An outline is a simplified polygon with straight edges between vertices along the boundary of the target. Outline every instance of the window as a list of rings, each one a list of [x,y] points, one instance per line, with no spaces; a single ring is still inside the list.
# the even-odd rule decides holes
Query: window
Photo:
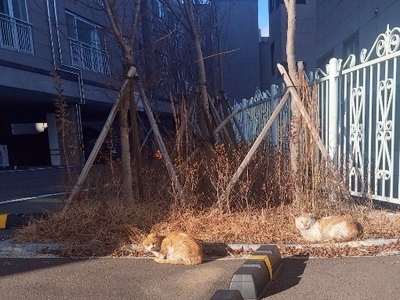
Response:
[[[4,14],[19,20],[27,22],[28,21],[27,17],[27,13],[26,4],[25,0],[19,1],[21,0],[0,0],[0,13]]]
[[[25,0],[0,0],[0,47],[6,48],[23,52],[33,53],[32,28],[28,21],[27,9]]]
[[[345,40],[344,39],[343,46],[343,55],[342,59],[345,61],[349,56],[350,54],[354,54],[357,58],[359,54],[359,35],[358,30],[357,32],[353,34]]]
[[[90,70],[101,73],[110,74],[109,57],[108,53],[105,50],[105,42],[102,36],[102,28],[99,26],[91,22],[69,12],[67,12],[66,17],[67,31],[69,40],[72,65],[81,68]]]

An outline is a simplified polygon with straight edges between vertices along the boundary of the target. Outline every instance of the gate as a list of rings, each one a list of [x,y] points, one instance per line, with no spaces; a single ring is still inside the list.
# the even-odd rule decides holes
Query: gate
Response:
[[[332,57],[325,72],[319,69],[315,74],[319,89],[322,136],[331,158],[342,168],[346,170],[348,186],[352,196],[369,197],[376,200],[400,204],[400,196],[399,192],[400,180],[399,174],[400,164],[400,120],[400,106],[395,103],[400,100],[396,92],[397,87],[399,49],[400,43],[400,28],[396,27],[391,30],[388,25],[386,32],[379,35],[370,49],[363,49],[358,59],[353,53],[344,61]]]

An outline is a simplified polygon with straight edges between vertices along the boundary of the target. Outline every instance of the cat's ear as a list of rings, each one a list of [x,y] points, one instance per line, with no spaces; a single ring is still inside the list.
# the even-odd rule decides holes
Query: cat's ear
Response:
[[[153,228],[150,229],[150,234],[154,236],[158,236],[159,232]]]
[[[158,232],[153,230],[151,230],[149,234],[149,236],[154,237],[158,236]]]

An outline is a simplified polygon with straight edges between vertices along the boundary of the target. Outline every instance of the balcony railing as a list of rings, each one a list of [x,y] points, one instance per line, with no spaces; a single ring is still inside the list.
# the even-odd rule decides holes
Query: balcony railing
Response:
[[[70,39],[69,42],[70,46],[71,60],[73,66],[84,69],[105,74],[110,74],[109,56],[107,52],[100,49],[84,43],[74,40]]]
[[[11,17],[0,13],[0,47],[33,54],[32,26],[24,21],[17,19]]]

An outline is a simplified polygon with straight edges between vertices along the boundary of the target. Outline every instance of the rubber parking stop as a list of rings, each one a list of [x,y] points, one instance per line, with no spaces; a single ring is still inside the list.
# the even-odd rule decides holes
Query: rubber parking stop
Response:
[[[276,274],[279,270],[282,265],[282,258],[279,249],[276,245],[272,244],[268,245],[262,245],[256,250],[254,254],[250,256],[250,259],[263,259],[266,264],[269,271],[270,277],[270,279],[274,278]]]
[[[239,290],[244,299],[249,300],[257,300],[262,298],[266,291],[270,283],[282,265],[282,259],[278,247],[275,245],[262,245],[244,263],[233,275],[229,287],[230,290]]]
[[[235,290],[235,289],[240,291],[244,299],[255,300],[260,299],[262,295],[265,291],[267,287],[270,280],[269,275],[264,263],[260,261],[254,261],[250,264],[244,265],[237,270],[233,275],[230,284],[229,289]]]
[[[211,300],[244,300],[243,296],[241,295],[240,291],[236,290],[217,290],[210,299]]]

